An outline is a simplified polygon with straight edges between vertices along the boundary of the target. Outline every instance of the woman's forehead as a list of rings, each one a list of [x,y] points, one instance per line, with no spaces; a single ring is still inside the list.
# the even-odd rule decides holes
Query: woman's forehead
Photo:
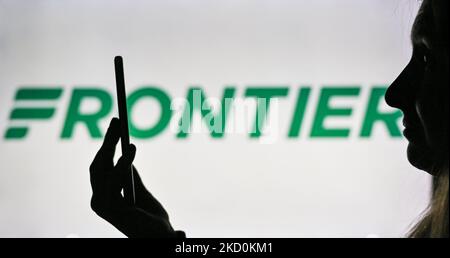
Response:
[[[413,44],[420,44],[424,41],[429,41],[433,35],[433,29],[434,31],[433,24],[434,26],[432,8],[430,8],[430,1],[425,0],[422,4],[417,15],[412,29],[411,38]]]
[[[448,44],[448,35],[449,37],[448,28],[448,17],[449,1],[447,0],[434,0],[432,7],[432,11],[435,25],[436,25],[436,32],[438,36],[439,34],[439,40],[444,42],[444,43]]]
[[[436,0],[432,1],[428,0],[425,0],[422,4],[414,23],[411,35],[411,39],[414,44],[428,43],[439,44],[448,44],[448,17],[447,8],[442,8],[448,5],[448,0]]]

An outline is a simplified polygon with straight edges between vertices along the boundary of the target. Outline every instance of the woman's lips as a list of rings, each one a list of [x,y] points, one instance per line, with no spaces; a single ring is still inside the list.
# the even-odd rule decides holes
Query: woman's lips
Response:
[[[406,128],[403,130],[403,134],[406,139],[410,141],[412,141],[413,137],[414,139],[413,135],[413,131],[408,128]]]
[[[419,144],[423,144],[424,140],[423,133],[422,135],[421,130],[417,129],[418,128],[406,126],[403,132],[404,137],[411,143]]]
[[[413,126],[414,125],[407,120],[408,119],[403,119],[403,124],[405,128],[403,132],[404,137],[410,141],[410,142],[415,141],[419,141],[421,140],[417,138],[420,136],[420,130],[417,129],[417,127]]]

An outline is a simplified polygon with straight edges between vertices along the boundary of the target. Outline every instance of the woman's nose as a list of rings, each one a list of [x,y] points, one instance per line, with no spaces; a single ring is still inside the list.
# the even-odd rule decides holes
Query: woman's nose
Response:
[[[396,78],[396,79],[388,88],[385,95],[385,100],[388,105],[394,108],[400,108],[400,103],[399,80],[401,76],[400,74],[400,76]]]
[[[414,87],[409,87],[411,78],[411,64],[410,62],[391,85],[389,86],[385,95],[385,100],[388,105],[395,108],[403,109],[405,104],[406,104],[407,100],[411,95]]]

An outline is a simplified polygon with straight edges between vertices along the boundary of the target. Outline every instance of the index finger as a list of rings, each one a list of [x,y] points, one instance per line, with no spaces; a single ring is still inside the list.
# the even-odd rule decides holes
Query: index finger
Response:
[[[115,152],[115,149],[120,137],[120,133],[119,120],[118,118],[113,118],[110,123],[109,127],[105,135],[105,137],[101,147],[98,152],[95,158],[93,163],[102,163],[107,162],[112,164]]]

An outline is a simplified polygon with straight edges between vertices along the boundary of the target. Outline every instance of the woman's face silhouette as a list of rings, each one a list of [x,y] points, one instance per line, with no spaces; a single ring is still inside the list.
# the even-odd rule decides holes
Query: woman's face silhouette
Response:
[[[422,5],[413,27],[412,32],[413,55],[408,65],[389,88],[386,94],[386,101],[390,106],[400,109],[404,115],[403,123],[405,127],[404,136],[409,141],[408,152],[408,158],[412,165],[433,174],[435,165],[440,166],[443,161],[448,160],[448,123],[449,107],[448,103],[449,93],[449,79],[448,32],[448,0],[425,0]]]

